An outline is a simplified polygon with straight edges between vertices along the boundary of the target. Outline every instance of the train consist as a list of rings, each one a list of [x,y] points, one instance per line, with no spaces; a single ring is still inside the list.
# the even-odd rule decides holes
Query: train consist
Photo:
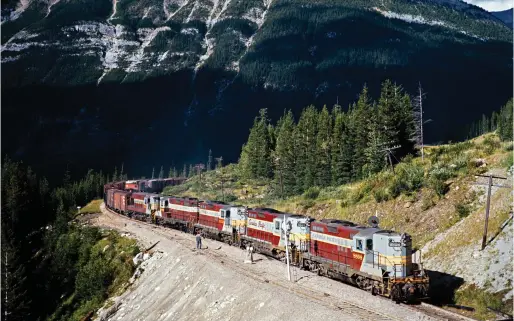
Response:
[[[286,242],[290,249],[290,261],[301,268],[355,285],[373,294],[388,297],[397,302],[409,302],[427,295],[429,280],[421,266],[412,262],[412,242],[409,234],[380,229],[375,225],[371,227],[361,226],[347,221],[332,219],[316,220],[306,216],[281,212],[270,208],[248,208],[216,201],[201,200],[194,198],[166,196],[159,194],[165,186],[182,184],[183,179],[171,179],[143,180],[107,183],[104,188],[104,200],[108,208],[121,214],[137,219],[182,230],[186,232],[195,233],[199,230],[207,237],[233,245],[244,247],[251,244],[260,253],[280,259],[285,257]]]

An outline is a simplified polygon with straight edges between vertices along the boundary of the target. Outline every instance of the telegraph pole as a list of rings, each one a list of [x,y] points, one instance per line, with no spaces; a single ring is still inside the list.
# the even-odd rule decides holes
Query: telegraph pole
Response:
[[[475,183],[475,185],[483,185],[488,186],[488,187],[485,216],[484,229],[482,244],[481,250],[484,250],[486,246],[487,239],[488,223],[490,208],[490,202],[492,185],[493,186],[501,188],[512,188],[512,187],[504,185],[493,184],[493,179],[497,179],[508,180],[506,179],[508,178],[495,176],[491,174],[487,175],[483,175],[477,174],[479,175],[474,175],[476,176],[488,178],[488,182],[487,184],[481,183]]]
[[[204,164],[197,164],[194,166],[197,170],[197,174],[199,175],[200,190],[201,194],[203,192],[202,177],[202,169],[206,168]]]
[[[401,145],[397,145],[392,147],[387,147],[380,151],[385,152],[392,170],[393,174],[395,173],[394,168],[392,162],[392,157],[391,159],[392,151],[401,147]]]
[[[288,224],[287,226],[287,222],[288,222],[285,214],[284,213],[283,227],[282,227],[285,237],[286,257],[287,272],[288,280],[291,281],[290,269],[289,254],[289,249],[288,251],[289,245],[289,232],[290,230]]]

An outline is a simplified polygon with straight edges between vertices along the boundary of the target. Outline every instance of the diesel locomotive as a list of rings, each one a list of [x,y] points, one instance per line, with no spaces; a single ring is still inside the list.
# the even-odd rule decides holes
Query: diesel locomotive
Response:
[[[201,200],[194,198],[166,196],[159,194],[165,186],[181,184],[183,179],[165,179],[161,180],[141,180],[109,183],[104,186],[104,200],[107,207],[111,210],[133,218],[194,233],[200,230],[207,237],[233,245],[244,247],[251,245],[260,253],[279,259],[285,258],[286,243],[290,247],[289,256],[291,264],[316,273],[352,284],[375,295],[382,295],[398,302],[408,302],[427,296],[429,280],[421,264],[412,262],[412,241],[410,235],[380,228],[375,223],[370,226],[362,226],[348,221],[333,219],[316,220],[307,216],[282,212],[269,208],[249,208],[217,201]]]

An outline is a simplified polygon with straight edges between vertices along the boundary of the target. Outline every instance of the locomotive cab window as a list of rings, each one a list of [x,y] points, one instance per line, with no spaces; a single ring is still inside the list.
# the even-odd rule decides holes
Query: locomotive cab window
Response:
[[[363,246],[362,244],[362,240],[357,240],[357,244],[356,249],[358,250],[362,250]]]
[[[164,206],[167,207],[169,206],[169,203],[167,199],[164,203]]]
[[[221,210],[220,213],[221,211],[221,218],[224,218],[225,216],[225,210]]]
[[[366,242],[366,250],[373,250],[373,240],[371,239],[367,239]]]
[[[229,218],[230,216],[230,210],[226,210],[225,213],[226,218]]]
[[[280,229],[280,221],[275,221],[275,229],[278,230]]]

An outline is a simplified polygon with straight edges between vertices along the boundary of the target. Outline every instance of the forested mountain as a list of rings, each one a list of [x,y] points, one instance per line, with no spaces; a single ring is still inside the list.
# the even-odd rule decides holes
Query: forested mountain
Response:
[[[512,7],[511,9],[505,10],[504,11],[492,12],[491,13],[499,19],[501,20],[508,26],[512,29],[513,27],[513,13],[514,9]]]
[[[205,160],[209,149],[229,161],[236,161],[256,111],[268,107],[268,117],[276,119],[290,108],[297,116],[300,110],[309,104],[333,106],[337,101],[345,111],[366,83],[371,95],[378,94],[383,80],[388,79],[403,85],[407,92],[414,93],[420,82],[427,93],[426,117],[435,120],[425,134],[428,141],[455,140],[466,136],[466,125],[503,104],[512,94],[512,31],[486,11],[457,0],[356,0],[346,1],[324,0],[243,0],[148,0],[8,1],[2,3],[2,46],[3,140],[4,152],[42,167],[49,165],[61,176],[63,166],[70,165],[80,172],[81,167],[109,168],[122,162],[135,174],[148,175],[152,165],[158,163],[168,166]]]

